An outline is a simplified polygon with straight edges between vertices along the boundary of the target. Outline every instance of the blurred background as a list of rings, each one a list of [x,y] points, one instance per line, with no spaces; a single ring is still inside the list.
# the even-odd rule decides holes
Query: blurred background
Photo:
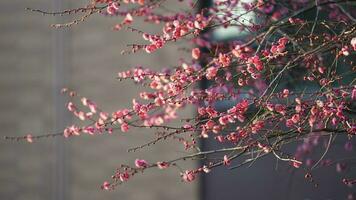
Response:
[[[115,73],[140,65],[156,69],[173,66],[182,57],[190,57],[189,52],[181,51],[177,54],[180,43],[174,43],[152,54],[140,53],[133,55],[120,55],[121,50],[127,49],[126,44],[143,42],[141,36],[128,31],[112,32],[111,27],[122,19],[99,16],[92,16],[85,22],[68,29],[54,29],[49,27],[51,23],[70,21],[68,17],[43,16],[37,13],[25,11],[26,7],[48,10],[59,10],[84,5],[87,0],[1,0],[0,5],[0,97],[0,118],[1,136],[9,135],[14,136],[30,133],[39,134],[60,132],[64,127],[73,123],[72,115],[65,110],[66,98],[59,94],[61,87],[68,87],[97,102],[103,110],[110,111],[130,106],[132,98],[136,97],[140,89],[130,82],[117,82]],[[144,143],[154,137],[151,131],[134,130],[124,135],[120,133],[111,135],[74,137],[69,140],[58,138],[43,139],[32,144],[0,140],[0,200],[84,200],[98,199],[109,200],[113,199],[142,200],[186,200],[280,199],[346,199],[348,194],[355,190],[339,183],[343,175],[336,173],[334,166],[316,172],[314,176],[318,179],[319,187],[315,187],[304,179],[304,172],[297,172],[282,164],[278,165],[274,157],[268,157],[256,162],[253,166],[230,171],[222,168],[190,184],[182,183],[179,176],[179,171],[174,168],[162,171],[153,170],[135,178],[113,191],[107,192],[100,189],[102,182],[110,178],[116,167],[123,163],[132,164],[136,158],[144,158],[151,161],[171,159],[183,154],[182,145],[162,144],[134,153],[127,153],[127,149]],[[335,143],[334,157],[343,152],[344,140]],[[177,1],[168,1],[167,5],[176,9],[181,9],[185,6]],[[157,32],[157,27],[137,24],[143,30]],[[181,166],[189,169],[195,167],[197,163],[187,162],[186,166]],[[194,115],[193,109],[187,109],[183,115],[190,116]],[[223,37],[232,33],[221,31],[217,37]],[[213,148],[214,144],[206,141],[205,149]],[[316,156],[320,155],[323,151],[316,151]],[[354,152],[345,156],[352,156]],[[295,151],[295,146],[290,148]]]
[[[72,19],[67,17],[43,16],[37,13],[26,11],[26,7],[48,10],[59,10],[84,5],[89,1],[83,0],[1,0],[0,5],[0,97],[0,117],[1,137],[8,135],[15,136],[29,133],[38,134],[59,132],[72,123],[71,114],[66,111],[64,97],[60,95],[60,88],[68,87],[93,100],[105,110],[112,111],[130,106],[132,98],[137,97],[140,89],[130,81],[120,82],[116,81],[117,72],[126,70],[138,65],[142,65],[153,68],[169,67],[178,61],[176,45],[171,45],[163,50],[151,55],[142,52],[135,55],[120,55],[121,51],[127,49],[126,44],[143,42],[141,35],[126,31],[115,32],[110,29],[123,19],[94,15],[85,22],[68,29],[55,30],[48,26],[55,22],[63,22]],[[163,171],[153,170],[135,178],[128,184],[124,184],[114,191],[110,192],[102,191],[100,187],[104,180],[108,180],[116,168],[121,164],[132,164],[137,157],[153,161],[172,158],[183,153],[182,145],[160,145],[135,153],[127,153],[127,149],[144,143],[153,138],[152,132],[135,130],[126,135],[118,134],[91,137],[84,136],[63,141],[63,138],[50,138],[37,141],[33,144],[0,140],[0,200],[32,200],[129,199],[159,200],[164,199],[197,199],[197,183],[187,184],[182,183],[177,169],[170,169]],[[161,31],[155,26],[139,28],[149,31]],[[192,110],[186,114],[194,114]],[[183,6],[179,2],[176,6]],[[189,55],[182,52],[182,56]]]

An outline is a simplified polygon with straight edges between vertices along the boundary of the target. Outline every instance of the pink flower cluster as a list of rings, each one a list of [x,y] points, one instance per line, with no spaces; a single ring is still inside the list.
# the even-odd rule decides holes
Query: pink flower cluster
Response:
[[[122,30],[124,26],[130,31],[142,37],[144,44],[135,43],[129,46],[133,54],[142,49],[149,53],[165,48],[168,43],[181,45],[175,68],[155,70],[142,66],[136,66],[118,73],[116,78],[120,81],[131,80],[143,89],[128,108],[119,108],[110,112],[104,111],[93,101],[67,89],[62,90],[70,99],[66,106],[69,112],[87,125],[69,125],[60,135],[68,138],[84,134],[93,135],[120,133],[125,133],[138,128],[150,129],[155,131],[151,141],[129,150],[137,151],[161,142],[178,142],[187,153],[187,155],[165,161],[149,162],[143,159],[136,159],[132,166],[122,165],[116,170],[111,181],[104,181],[101,189],[110,190],[132,178],[137,174],[153,168],[165,169],[171,166],[178,167],[183,182],[191,182],[197,179],[200,173],[209,173],[219,166],[234,168],[234,159],[241,158],[243,163],[255,162],[259,157],[269,154],[295,168],[301,168],[310,171],[318,164],[332,165],[333,161],[328,159],[312,160],[310,155],[322,142],[325,136],[342,135],[346,140],[345,149],[352,152],[352,139],[356,133],[355,109],[356,91],[353,74],[355,70],[353,58],[356,50],[356,41],[353,15],[334,1],[322,1],[288,0],[282,4],[276,0],[248,2],[234,0],[228,1],[214,1],[213,6],[196,12],[196,5],[194,1],[182,0],[176,2],[187,8],[184,12],[165,12],[165,5],[168,1],[121,0],[94,0],[84,7],[76,10],[62,12],[63,15],[81,11],[86,14],[81,19],[67,24],[76,24],[84,20],[93,13],[101,13],[109,16],[122,18],[113,29]],[[230,27],[247,34],[233,41],[212,40],[216,29]],[[195,169],[179,169],[178,162],[191,159],[202,159],[203,163]],[[210,140],[217,143],[217,149],[206,151],[198,146],[198,140]],[[133,28],[138,20],[158,28],[155,33]],[[292,155],[285,152],[283,146],[299,140],[303,141]],[[303,17],[306,11],[317,10],[321,15],[329,18],[312,20]],[[197,112],[196,116],[183,117],[178,114],[187,107],[195,107]],[[51,135],[39,136],[29,134],[25,136],[8,138],[18,140],[22,139],[31,143],[37,139]],[[348,165],[339,162],[335,167],[341,174]],[[246,20],[251,15],[255,16],[259,20]],[[345,179],[345,184],[354,184],[353,180]],[[254,159],[250,159],[251,152],[257,152]],[[57,25],[54,27],[65,27],[69,25]]]

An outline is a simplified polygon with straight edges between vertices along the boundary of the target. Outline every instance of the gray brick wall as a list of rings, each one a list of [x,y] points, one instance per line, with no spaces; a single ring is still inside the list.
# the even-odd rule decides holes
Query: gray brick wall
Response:
[[[45,133],[53,131],[55,116],[53,93],[53,69],[51,53],[53,46],[52,40],[53,34],[48,25],[53,21],[53,17],[44,17],[40,15],[24,11],[24,7],[47,8],[51,6],[50,1],[38,0],[21,1],[17,0],[2,0],[0,4],[0,71],[0,116],[1,136],[25,134],[29,132],[35,133]],[[196,199],[197,193],[197,185],[181,183],[178,170],[172,169],[161,171],[150,171],[112,192],[104,192],[99,189],[100,184],[110,176],[116,166],[122,163],[132,163],[136,157],[145,158],[155,161],[160,158],[168,159],[180,154],[182,150],[181,146],[159,145],[150,148],[144,151],[130,154],[126,153],[127,148],[143,143],[152,137],[152,132],[136,130],[126,134],[117,133],[111,136],[103,136],[93,137],[85,136],[65,141],[67,170],[66,177],[66,185],[69,189],[67,195],[68,199],[143,199],[147,200],[172,199]],[[115,23],[115,19],[109,19],[99,16],[71,29],[69,40],[70,64],[70,75],[69,86],[102,105],[105,110],[110,111],[130,105],[131,98],[136,96],[140,89],[130,83],[119,83],[114,79],[117,72],[138,64],[143,64],[153,67],[169,66],[177,61],[176,51],[177,46],[173,45],[152,55],[141,54],[124,56],[120,55],[120,51],[125,48],[125,43],[129,41],[133,42],[141,40],[141,36],[128,32],[111,32],[109,27]],[[9,200],[42,200],[54,199],[53,195],[56,185],[55,169],[56,150],[53,139],[45,139],[32,144],[11,142],[0,140],[0,199]],[[193,114],[189,109],[185,115]],[[151,26],[146,29],[155,30]],[[195,165],[191,163],[188,167]]]

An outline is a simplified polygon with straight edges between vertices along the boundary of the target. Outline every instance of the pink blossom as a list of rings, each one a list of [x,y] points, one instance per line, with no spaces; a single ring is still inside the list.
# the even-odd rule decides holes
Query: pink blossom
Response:
[[[182,175],[182,179],[186,182],[191,182],[195,180],[195,175],[193,171],[186,170]]]
[[[166,162],[157,162],[157,167],[160,169],[164,169],[168,168],[170,164]]]
[[[266,108],[270,111],[274,111],[274,105],[271,103],[267,103]]]
[[[212,129],[215,125],[216,124],[213,120],[209,120],[205,125],[207,129]]]
[[[33,143],[33,138],[32,134],[27,134],[26,137],[27,142],[29,143]]]
[[[219,63],[224,67],[226,67],[230,65],[231,59],[228,55],[220,53],[219,56]]]
[[[96,113],[97,111],[97,106],[92,102],[88,101],[88,106],[90,110],[92,113]]]
[[[210,80],[214,78],[215,77],[216,77],[218,70],[218,68],[213,66],[211,67],[210,67],[205,71],[207,72],[206,75],[207,79]]]
[[[82,111],[78,111],[80,112],[75,111],[74,114],[74,115],[80,119],[80,120],[84,121],[86,118],[86,114]]]
[[[260,143],[259,143],[256,145],[266,153],[269,153],[271,150],[271,148],[267,145]]]
[[[227,155],[224,155],[223,160],[223,164],[227,166],[231,164],[231,160],[229,159]]]
[[[292,162],[292,166],[296,168],[301,168],[299,167],[303,164],[301,163],[303,162],[295,160],[293,161]]]
[[[118,31],[122,29],[123,25],[121,24],[116,24],[113,28],[114,31]]]
[[[81,98],[81,101],[84,106],[88,106],[88,101],[90,101],[86,98],[85,97]]]
[[[64,128],[63,135],[66,139],[67,138],[74,135],[79,136],[81,131],[81,129],[73,125],[69,127],[68,126],[65,130]]]
[[[356,37],[352,38],[352,39],[350,43],[354,51],[356,51]]]
[[[101,188],[105,190],[110,190],[111,184],[109,182],[105,181],[102,185]]]
[[[327,68],[321,66],[319,67],[318,68],[319,73],[324,74],[326,69]]]
[[[123,182],[124,182],[128,181],[130,177],[129,173],[125,171],[124,173],[120,173],[119,176],[120,180]]]
[[[123,20],[123,24],[131,24],[133,22],[133,18],[131,14],[129,12],[125,17],[124,22]]]
[[[324,106],[324,102],[320,100],[317,100],[316,103],[319,108],[325,107]]]
[[[223,116],[219,118],[219,123],[222,125],[227,125],[229,122],[228,116]]]
[[[275,107],[275,111],[283,115],[287,114],[286,113],[285,106],[284,106],[280,104],[276,104]]]
[[[220,142],[221,143],[223,143],[225,139],[224,140],[224,136],[220,135],[216,137],[216,140]]]
[[[84,134],[85,133],[86,133],[90,135],[94,135],[94,134],[96,130],[93,126],[87,126],[82,128]]]
[[[350,54],[350,52],[348,46],[344,46],[344,48],[343,46],[340,52],[341,54],[345,56],[349,56]]]
[[[128,132],[129,128],[129,125],[125,122],[121,124],[121,131],[124,132]]]
[[[251,131],[252,133],[256,133],[264,127],[265,123],[264,121],[260,120],[258,121],[253,123],[251,127]]]
[[[76,110],[77,108],[76,107],[72,102],[69,102],[67,105],[67,109],[71,112],[77,111]]]
[[[104,112],[100,112],[100,114],[99,115],[102,120],[104,120],[104,121],[108,119],[109,115],[109,114]]]
[[[241,78],[239,78],[238,81],[238,85],[240,86],[244,86],[245,84],[244,80]]]
[[[136,159],[135,162],[135,166],[138,168],[144,168],[148,167],[148,162],[142,159]]]
[[[255,68],[259,71],[262,71],[264,68],[263,64],[259,57],[260,56],[255,55],[257,56],[250,57],[248,60],[249,63],[253,64]],[[246,69],[252,74],[255,73],[254,69],[250,67],[251,68]]]
[[[301,104],[301,102],[300,98],[295,98],[295,101],[297,104]]]
[[[210,170],[205,164],[203,167],[204,168],[202,168],[205,173],[210,173],[211,172],[211,168]]]
[[[145,49],[147,53],[151,53],[155,51],[157,49],[156,45],[150,44],[152,45],[147,45]]]
[[[302,110],[302,106],[300,105],[296,105],[295,107],[295,111],[298,113],[300,113]]]
[[[289,39],[285,37],[283,37],[278,40],[279,45],[284,45],[284,46],[288,43]]]
[[[298,18],[289,18],[289,22],[292,24],[299,24],[304,22],[304,21]]]
[[[200,53],[201,55],[200,50],[199,48],[194,48],[192,51],[192,55],[193,59],[197,59],[196,60],[200,58]]]
[[[188,170],[181,173],[182,179],[187,182],[194,181],[198,173],[208,173],[217,165],[230,166],[237,152],[229,152],[227,148],[233,147],[245,149],[240,159],[249,159],[248,155],[256,149],[264,153],[273,153],[271,145],[278,141],[278,153],[287,160],[292,167],[300,168],[304,161],[307,168],[318,161],[310,158],[314,149],[318,150],[325,140],[322,135],[337,131],[349,140],[343,145],[346,151],[352,151],[352,138],[356,133],[356,126],[353,116],[353,103],[356,99],[356,90],[350,77],[355,67],[351,56],[355,55],[356,45],[352,21],[335,3],[324,4],[320,10],[323,20],[307,22],[297,18],[288,18],[295,13],[300,13],[311,5],[307,0],[288,0],[285,7],[275,0],[259,0],[249,3],[236,0],[214,1],[212,7],[195,12],[190,12],[198,6],[193,0],[179,1],[192,10],[174,12],[175,8],[169,8],[169,2],[163,4],[159,1],[129,0],[93,0],[79,8],[62,11],[63,15],[82,12],[83,16],[70,23],[54,25],[57,27],[68,27],[79,23],[98,12],[120,19],[112,25],[114,30],[119,30],[125,27],[135,35],[143,36],[137,41],[126,41],[128,49],[123,52],[137,57],[132,60],[145,65],[147,55],[142,56],[139,51],[152,53],[166,46],[178,46],[179,50],[188,51],[191,57],[185,58],[178,54],[173,56],[176,62],[170,59],[166,66],[155,66],[155,70],[142,66],[134,66],[117,74],[117,81],[131,81],[140,88],[139,97],[132,100],[132,107],[114,111],[110,115],[102,110],[96,103],[68,89],[61,90],[71,100],[65,106],[75,117],[84,122],[82,126],[73,125],[65,128],[62,133],[53,135],[68,138],[82,134],[96,135],[109,134],[118,129],[126,133],[132,127],[152,130],[155,134],[153,140],[143,142],[142,148],[158,143],[171,141],[181,143],[185,149],[194,151],[185,156],[170,157],[171,161],[151,163],[137,158],[131,166],[121,165],[116,169],[111,182],[104,181],[102,189],[109,190],[150,168],[166,169],[177,161],[189,159],[203,159],[204,165],[195,170]],[[235,40],[218,41],[212,38],[212,32],[204,29],[227,28],[232,26],[241,31],[250,31],[254,33]],[[258,15],[259,23],[229,23],[239,15],[234,11],[239,7],[252,15]],[[208,138],[217,144],[206,152],[200,151],[196,140]],[[33,136],[29,135],[5,138],[32,142],[45,136]],[[283,152],[291,142],[299,143],[293,158]],[[190,116],[182,110],[198,107],[196,116]],[[150,26],[131,26],[135,18]],[[298,87],[293,93],[285,88],[290,84],[298,83]],[[215,160],[210,152],[228,152]],[[343,171],[344,165],[336,164],[337,171]],[[322,159],[321,163],[331,164],[330,160]],[[263,139],[270,136],[272,144]],[[199,84],[208,80],[203,89]],[[330,59],[335,54],[337,63]],[[314,86],[321,86],[320,90],[313,89]],[[346,179],[347,184],[356,181]],[[124,93],[110,90],[109,93]],[[163,13],[170,9],[171,13]],[[285,34],[280,30],[287,30]],[[342,66],[342,70],[336,66]]]
[[[291,119],[287,119],[289,120],[286,120],[286,126],[288,127],[292,127],[294,123]]]
[[[298,114],[294,114],[291,119],[293,123],[298,123],[300,120],[300,115]]]
[[[283,98],[287,98],[289,95],[289,90],[288,89],[284,89],[282,93]]]
[[[109,15],[113,15],[117,12],[119,8],[119,4],[115,2],[113,2],[108,5],[106,10]]]
[[[315,115],[311,115],[308,120],[309,124],[310,127],[314,127],[314,122],[315,124],[316,119]]]
[[[353,88],[352,92],[351,93],[351,98],[352,100],[356,100],[356,88]]]

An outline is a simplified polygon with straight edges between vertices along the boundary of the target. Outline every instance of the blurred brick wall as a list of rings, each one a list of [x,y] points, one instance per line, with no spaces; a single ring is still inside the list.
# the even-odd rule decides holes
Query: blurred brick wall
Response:
[[[25,11],[24,7],[45,8],[51,8],[51,1],[39,0],[2,0],[0,4],[0,57],[1,61],[0,84],[0,114],[1,136],[8,135],[18,135],[30,132],[37,133],[47,133],[52,131],[54,126],[53,71],[51,52],[53,48],[51,40],[53,36],[52,31],[48,26],[53,21],[53,17],[46,17]],[[181,154],[182,150],[181,146],[159,145],[140,152],[130,154],[125,151],[129,148],[141,144],[153,137],[151,132],[146,130],[142,131],[134,130],[127,134],[117,133],[111,136],[106,135],[95,137],[84,136],[65,141],[67,170],[66,177],[66,184],[68,188],[68,199],[141,199],[150,200],[171,199],[197,199],[197,184],[185,184],[180,182],[179,173],[175,168],[164,171],[153,170],[135,178],[130,182],[111,192],[100,191],[99,187],[104,180],[108,179],[116,167],[122,163],[132,164],[135,158],[147,158],[148,160],[169,159]],[[91,18],[86,22],[72,28],[68,37],[70,57],[70,80],[68,84],[83,95],[95,100],[104,110],[111,111],[129,106],[139,90],[134,84],[128,82],[120,83],[115,80],[116,73],[135,65],[142,64],[149,67],[159,68],[163,66],[170,66],[178,60],[177,53],[177,46],[173,45],[152,55],[142,54],[123,56],[119,54],[128,42],[141,42],[141,36],[128,32],[114,32],[109,30],[117,20],[98,16]],[[32,144],[11,142],[0,140],[0,199],[9,200],[44,200],[53,199],[53,192],[56,186],[56,179],[54,175],[55,151],[54,139],[45,139]],[[144,27],[148,30],[157,31],[157,27]],[[188,109],[186,115],[192,115],[192,111]],[[79,4],[84,1],[70,3]]]

